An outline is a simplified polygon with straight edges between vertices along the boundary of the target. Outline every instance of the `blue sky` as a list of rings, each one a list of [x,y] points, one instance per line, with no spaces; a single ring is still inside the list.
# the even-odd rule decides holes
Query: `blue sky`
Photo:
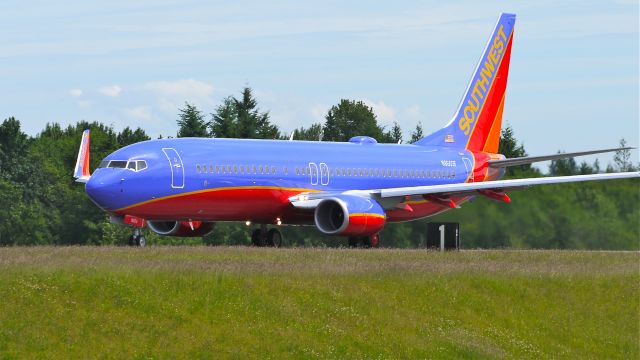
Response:
[[[411,1],[374,3],[369,1],[327,1],[317,2],[279,1],[263,2],[161,1],[88,2],[2,1],[3,29],[0,39],[1,117],[17,116],[28,134],[35,135],[48,122],[67,124],[83,119],[105,122],[119,130],[126,126],[142,126],[151,136],[176,134],[176,110],[188,100],[209,114],[226,96],[237,93],[246,83],[255,90],[260,105],[285,132],[321,121],[328,108],[343,98],[363,100],[371,105],[383,125],[398,121],[407,136],[420,120],[427,133],[438,129],[450,119],[460,99],[500,11],[517,13],[504,120],[511,125],[531,155],[617,146],[622,136],[633,146],[639,146],[639,26],[637,1],[540,1],[515,4],[511,1],[468,1],[453,3],[438,1]],[[634,151],[633,160],[638,162],[638,151]],[[606,164],[612,157],[599,157]]]

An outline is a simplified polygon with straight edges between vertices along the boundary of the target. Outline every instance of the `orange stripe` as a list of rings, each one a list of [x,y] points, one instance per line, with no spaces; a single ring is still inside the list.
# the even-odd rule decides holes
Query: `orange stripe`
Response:
[[[506,91],[503,95],[502,99],[493,122],[483,149],[483,152],[496,153],[498,152],[503,111],[504,103],[506,95]]]

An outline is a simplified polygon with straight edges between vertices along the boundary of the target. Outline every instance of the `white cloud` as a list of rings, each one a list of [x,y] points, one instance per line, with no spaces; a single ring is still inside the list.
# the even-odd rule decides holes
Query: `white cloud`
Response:
[[[92,102],[87,100],[81,100],[77,102],[78,107],[83,108],[89,108],[92,104]]]
[[[151,110],[149,106],[135,106],[137,107],[128,108],[124,109],[125,114],[130,117],[137,120],[148,121],[152,120],[152,115]]]
[[[328,110],[330,107],[329,106],[317,104],[313,106],[310,110],[312,117],[313,121],[316,122],[324,123],[326,114],[327,114]]]
[[[117,97],[121,93],[122,89],[120,86],[116,85],[112,85],[108,86],[100,87],[99,92],[102,94],[106,96],[113,97]]]
[[[213,94],[214,88],[211,84],[193,79],[180,79],[182,80],[170,81],[159,81],[149,82],[144,85],[144,89],[166,96],[181,96],[201,99],[209,97]]]
[[[71,89],[69,92],[69,94],[73,97],[78,97],[82,95],[83,93],[84,92],[80,89]]]
[[[180,107],[183,106],[185,101],[194,104],[199,107],[207,108],[214,105],[213,92],[214,94],[214,86],[208,83],[202,81],[191,79],[181,79],[173,81],[156,81],[144,83],[142,89],[152,93],[156,98],[157,107],[165,113],[175,115]]]
[[[366,99],[361,100],[368,106],[372,108],[377,117],[379,122],[385,124],[389,124],[396,120],[395,111],[391,106],[386,105],[383,101],[376,102]]]

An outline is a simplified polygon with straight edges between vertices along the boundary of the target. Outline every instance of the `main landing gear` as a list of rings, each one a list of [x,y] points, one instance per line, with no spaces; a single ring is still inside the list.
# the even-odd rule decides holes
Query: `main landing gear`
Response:
[[[146,238],[141,234],[140,229],[136,228],[134,231],[134,234],[129,237],[129,246],[134,246],[145,247],[146,245]]]
[[[354,248],[358,247],[365,248],[375,248],[379,247],[380,237],[379,233],[368,236],[348,237],[348,244],[350,248]]]
[[[252,231],[251,237],[251,241],[252,245],[260,247],[280,247],[282,244],[282,235],[278,229],[272,228],[268,230],[266,225],[262,224],[259,228]]]

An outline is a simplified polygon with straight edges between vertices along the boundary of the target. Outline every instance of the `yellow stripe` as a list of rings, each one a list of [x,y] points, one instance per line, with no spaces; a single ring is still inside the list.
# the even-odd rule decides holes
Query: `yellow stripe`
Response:
[[[495,83],[496,78],[502,62],[506,56],[503,56],[507,54],[503,54],[497,67],[496,68],[496,72],[492,81],[489,89],[486,94],[488,96],[492,88]],[[467,149],[470,141],[474,133],[476,127],[479,121],[475,121],[467,142],[465,146],[465,149]],[[488,101],[486,98],[479,112],[478,113],[478,118],[482,113],[482,111],[484,107]],[[505,49],[505,53],[506,51],[506,46],[508,45],[512,38],[513,34],[513,29],[512,31],[509,38],[510,39],[506,42]],[[505,87],[505,91],[506,93],[506,89]]]
[[[273,190],[288,191],[311,192],[319,192],[320,190],[300,188],[287,188],[272,186],[239,186],[237,187],[229,187],[200,190],[170,195],[154,199],[151,199],[121,208],[114,210],[114,212],[118,212],[127,210],[131,208],[169,199],[203,193],[212,192],[224,191],[231,190]]]

